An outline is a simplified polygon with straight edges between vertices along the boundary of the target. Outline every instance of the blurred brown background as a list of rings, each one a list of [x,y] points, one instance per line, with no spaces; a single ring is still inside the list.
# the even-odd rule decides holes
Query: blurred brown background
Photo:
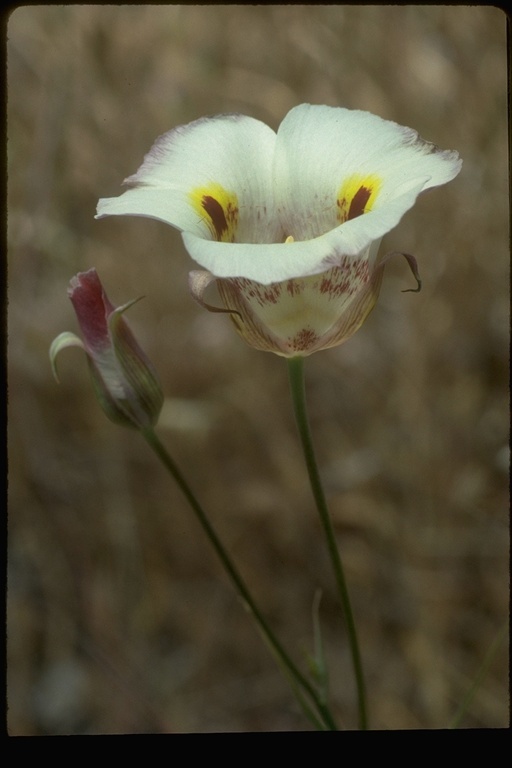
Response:
[[[61,386],[52,381],[48,345],[61,330],[78,330],[66,290],[71,275],[95,265],[114,304],[144,295],[128,319],[160,373],[168,397],[158,431],[194,487],[274,629],[301,666],[313,647],[311,613],[316,589],[322,589],[321,619],[331,671],[332,706],[343,728],[357,727],[355,696],[344,628],[293,422],[284,360],[246,347],[224,316],[209,315],[189,298],[185,278],[193,265],[174,229],[144,218],[93,220],[97,198],[120,194],[122,180],[137,169],[157,135],[206,114],[238,110],[276,126],[294,104],[308,102],[366,109],[418,130],[424,138],[460,152],[465,164],[457,180],[422,197],[382,246],[415,253],[423,280],[422,294],[400,293],[414,283],[405,263],[397,259],[387,267],[380,303],[362,329],[344,346],[309,357],[306,368],[312,426],[352,597],[366,671],[373,729],[447,728],[508,616],[508,375],[509,301],[506,18],[492,7],[316,6],[107,6],[21,7],[8,23],[9,447],[8,725],[11,735],[300,730],[310,728],[181,496],[139,437],[109,423],[95,402],[82,353],[68,350],[60,360]],[[508,723],[508,640],[501,642],[461,727],[505,727]]]

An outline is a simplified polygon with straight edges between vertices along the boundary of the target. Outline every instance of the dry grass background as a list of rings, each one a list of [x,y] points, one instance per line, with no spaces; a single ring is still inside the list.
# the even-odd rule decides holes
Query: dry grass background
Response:
[[[293,104],[308,102],[363,108],[417,129],[427,139],[461,152],[465,166],[456,181],[423,197],[383,245],[416,254],[424,283],[422,294],[400,293],[412,280],[404,261],[389,264],[379,304],[360,332],[342,347],[310,357],[306,370],[313,431],[346,570],[366,668],[373,729],[446,728],[508,616],[508,358],[509,304],[506,25],[504,13],[492,7],[392,6],[101,6],[19,7],[8,23],[9,448],[8,727],[12,735],[301,730],[309,727],[181,497],[140,438],[108,423],[96,404],[80,352],[62,355],[60,387],[51,379],[47,347],[58,332],[77,329],[65,288],[71,275],[95,265],[114,304],[146,295],[130,312],[131,325],[158,368],[168,397],[159,432],[189,478],[274,628],[300,665],[312,647],[311,609],[316,589],[323,589],[321,616],[332,679],[332,705],[344,729],[356,728],[355,696],[343,625],[337,609],[329,566],[306,479],[289,403],[286,367],[280,358],[245,347],[224,316],[209,316],[188,297],[185,278],[192,265],[175,230],[145,218],[93,220],[97,197],[119,194],[122,179],[136,170],[156,136],[204,114],[240,110],[276,127]],[[503,641],[461,726],[492,728],[508,725],[508,643]]]

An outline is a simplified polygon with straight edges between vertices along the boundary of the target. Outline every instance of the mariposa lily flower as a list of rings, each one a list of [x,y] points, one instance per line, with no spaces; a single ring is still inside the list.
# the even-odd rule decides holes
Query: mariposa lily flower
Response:
[[[56,359],[59,352],[65,347],[76,346],[85,350],[97,397],[106,415],[114,422],[143,429],[155,426],[163,404],[163,394],[153,366],[135,339],[123,316],[125,312],[137,299],[117,308],[112,305],[105,292],[95,269],[74,276],[70,282],[68,293],[76,313],[83,339],[70,332],[61,333],[53,342],[50,348],[50,361],[57,381]]]
[[[159,219],[181,230],[186,250],[203,269],[190,274],[191,294],[209,310],[229,312],[238,331],[252,346],[288,357],[303,355],[342,343],[359,328],[377,301],[385,260],[377,255],[382,236],[396,226],[406,211],[411,208],[420,192],[447,183],[457,175],[462,164],[456,151],[444,151],[421,139],[415,131],[362,111],[303,104],[288,112],[277,132],[258,120],[237,113],[199,119],[159,137],[137,172],[125,180],[128,190],[118,197],[99,200],[97,218],[112,215],[137,215]],[[216,283],[224,308],[215,308],[203,298],[209,284]],[[414,259],[407,257],[417,276]]]

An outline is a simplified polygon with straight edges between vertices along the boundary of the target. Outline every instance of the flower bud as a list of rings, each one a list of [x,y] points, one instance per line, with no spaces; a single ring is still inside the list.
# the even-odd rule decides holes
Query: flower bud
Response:
[[[95,268],[71,278],[68,294],[75,310],[82,334],[82,340],[74,334],[66,332],[59,335],[50,346],[50,360],[56,380],[56,357],[63,348],[73,346],[81,347],[86,354],[97,398],[108,418],[115,423],[140,429],[145,429],[155,425],[163,404],[163,393],[154,368],[136,341],[123,316],[125,312],[137,299],[117,308],[112,305],[105,292]]]

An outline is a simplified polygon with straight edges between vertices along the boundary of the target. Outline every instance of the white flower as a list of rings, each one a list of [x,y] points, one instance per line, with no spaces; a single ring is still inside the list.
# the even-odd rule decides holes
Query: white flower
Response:
[[[239,332],[251,345],[286,356],[303,355],[341,343],[358,329],[377,301],[384,262],[377,257],[381,237],[395,226],[423,190],[447,183],[457,175],[462,163],[455,151],[444,151],[421,139],[415,131],[362,111],[303,104],[289,111],[276,133],[261,121],[238,114],[203,118],[173,130],[158,139],[135,175],[125,180],[129,189],[119,197],[99,200],[97,218],[110,215],[140,215],[162,220],[181,230],[187,252],[208,273],[192,272],[190,284],[194,297],[210,309],[202,297],[207,286],[215,280],[222,299]]]

